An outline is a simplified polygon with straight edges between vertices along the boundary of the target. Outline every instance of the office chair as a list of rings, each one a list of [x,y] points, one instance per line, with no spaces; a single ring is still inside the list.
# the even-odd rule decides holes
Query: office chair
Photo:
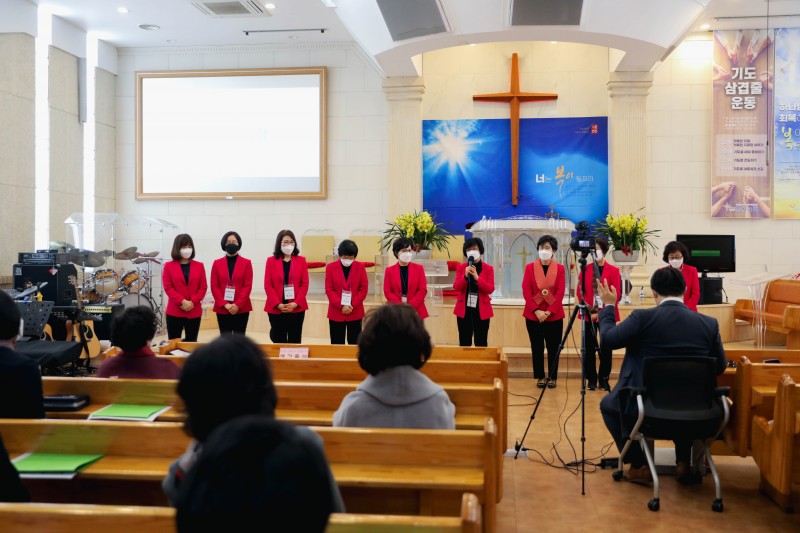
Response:
[[[713,476],[716,490],[716,498],[712,504],[712,511],[722,512],[723,508],[719,478],[709,448],[728,422],[729,410],[726,398],[730,391],[729,387],[716,387],[716,360],[711,357],[689,356],[646,357],[643,367],[643,388],[628,387],[627,402],[636,402],[632,412],[638,413],[638,417],[618,460],[618,470],[612,475],[616,482],[623,478],[623,459],[634,441],[639,441],[648,464],[653,480],[654,495],[647,505],[651,511],[659,511],[659,482],[651,450],[652,441],[682,439],[702,442],[704,456]],[[620,395],[621,406],[625,413],[625,398]],[[693,462],[702,458],[698,455]]]

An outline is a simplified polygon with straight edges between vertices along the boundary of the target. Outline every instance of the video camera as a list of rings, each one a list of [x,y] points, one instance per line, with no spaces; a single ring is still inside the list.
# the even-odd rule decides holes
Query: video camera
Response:
[[[575,229],[576,235],[573,236],[570,243],[570,247],[573,251],[582,253],[583,258],[595,251],[596,242],[594,236],[589,235],[590,231],[590,227],[589,223],[585,221],[581,221],[576,224]]]

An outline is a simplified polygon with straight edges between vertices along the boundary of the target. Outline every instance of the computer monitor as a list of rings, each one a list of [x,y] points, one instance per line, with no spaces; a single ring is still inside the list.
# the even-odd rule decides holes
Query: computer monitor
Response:
[[[685,258],[685,263],[694,267],[705,277],[707,273],[718,273],[735,272],[736,263],[735,242],[735,235],[713,235],[709,234],[701,235],[697,234],[693,235],[684,234],[676,236],[676,240],[686,245],[690,252],[690,257]]]

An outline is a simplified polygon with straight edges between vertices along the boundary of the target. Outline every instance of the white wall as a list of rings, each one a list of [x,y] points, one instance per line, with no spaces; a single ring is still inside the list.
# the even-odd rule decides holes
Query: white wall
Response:
[[[242,255],[254,260],[255,291],[263,291],[263,273],[266,257],[272,252],[276,235],[283,228],[291,229],[299,239],[306,230],[332,230],[338,242],[356,230],[383,229],[387,211],[387,132],[386,104],[381,85],[381,78],[353,43],[336,43],[323,46],[303,43],[289,46],[281,45],[143,49],[120,49],[118,55],[116,209],[121,214],[141,214],[159,217],[174,223],[194,238],[198,259],[205,262],[209,272],[211,262],[222,254],[219,242],[225,231],[234,230],[241,234],[243,243]],[[135,197],[135,72],[141,70],[184,70],[188,69],[296,67],[327,66],[329,79],[328,92],[328,198],[324,200],[159,200],[137,201]],[[168,256],[171,240],[162,251]]]

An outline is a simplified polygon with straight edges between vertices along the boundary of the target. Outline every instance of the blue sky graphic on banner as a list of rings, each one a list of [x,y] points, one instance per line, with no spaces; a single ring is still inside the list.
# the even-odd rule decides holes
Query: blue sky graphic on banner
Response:
[[[608,214],[608,154],[607,117],[572,118],[522,119],[520,123],[519,206],[511,206],[510,121],[501,119],[444,121],[423,120],[423,208],[437,214],[437,220],[453,233],[464,234],[465,225],[482,217],[503,218],[519,215],[544,215],[552,208],[562,216],[576,222],[585,220],[593,224]]]
[[[800,70],[797,66],[797,58],[800,53],[800,28],[776,29],[775,46],[774,119],[775,123],[773,186],[775,204],[774,217],[781,219],[800,219]]]

